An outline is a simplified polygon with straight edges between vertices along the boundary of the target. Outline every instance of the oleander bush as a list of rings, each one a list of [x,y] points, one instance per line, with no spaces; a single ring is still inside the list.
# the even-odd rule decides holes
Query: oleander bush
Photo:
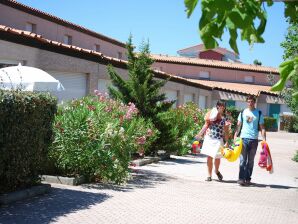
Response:
[[[0,193],[12,191],[32,186],[40,182],[39,175],[44,166],[48,153],[48,149],[53,140],[52,126],[57,107],[57,99],[46,93],[38,93],[15,91],[4,91],[0,90],[0,175]]]
[[[298,133],[298,116],[292,115],[282,115],[281,117],[280,115],[280,120],[281,124],[283,127],[283,129],[289,132],[293,132]]]
[[[138,110],[134,104],[125,105],[118,101],[106,98],[106,96],[96,91],[96,96],[89,96],[79,100],[75,100],[59,108],[55,121],[54,132],[55,130],[55,140],[50,151],[50,159],[57,169],[64,175],[70,176],[83,175],[92,180],[106,181],[110,182],[121,183],[125,181],[129,175],[129,165],[131,160],[132,154],[137,152],[143,154],[148,150],[158,134],[158,132],[153,126],[152,121],[144,119],[138,116]]]
[[[204,123],[204,110],[199,109],[196,104],[192,103],[188,103],[175,109],[171,109],[167,112],[159,114],[161,120],[169,126],[164,128],[158,127],[161,132],[161,136],[166,132],[170,132],[166,134],[172,138],[163,138],[163,142],[160,143],[159,148],[164,150],[168,152],[176,153],[179,155],[184,155],[188,153],[191,148],[191,142],[193,141],[194,137],[199,131],[202,127]]]

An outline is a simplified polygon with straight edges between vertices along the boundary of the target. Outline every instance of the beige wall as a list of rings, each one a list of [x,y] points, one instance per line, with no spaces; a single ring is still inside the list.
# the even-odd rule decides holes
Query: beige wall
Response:
[[[72,36],[72,44],[79,47],[88,49],[93,50],[94,44],[99,44],[102,53],[108,56],[118,58],[118,52],[122,52],[123,58],[126,58],[126,49],[108,42],[69,28],[57,24],[41,18],[7,6],[0,4],[0,24],[22,30],[25,30],[26,23],[28,22],[36,24],[36,33],[41,35],[45,38],[63,43],[63,38],[65,34]]]
[[[172,74],[186,76],[189,78],[199,78],[199,76],[200,72],[205,71],[203,72],[208,72],[210,76],[210,80],[216,81],[237,82],[244,82],[245,75],[246,76],[250,76],[254,77],[255,84],[265,85],[269,85],[268,81],[267,80],[267,74],[263,73],[246,71],[234,70],[225,69],[219,68],[215,68],[205,67],[194,65],[190,65],[176,64],[159,62],[155,62],[152,67],[160,69],[165,72]],[[275,74],[275,76],[277,82],[278,78]]]

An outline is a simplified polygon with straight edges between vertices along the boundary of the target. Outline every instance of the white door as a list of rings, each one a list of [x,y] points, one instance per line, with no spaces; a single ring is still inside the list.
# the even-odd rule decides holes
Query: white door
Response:
[[[68,101],[74,99],[78,99],[83,97],[86,96],[87,92],[87,75],[83,73],[78,73],[58,72],[47,72],[50,74],[55,78],[61,82],[65,89],[64,91],[58,91],[52,92],[52,94],[58,97],[58,101],[59,103]]]

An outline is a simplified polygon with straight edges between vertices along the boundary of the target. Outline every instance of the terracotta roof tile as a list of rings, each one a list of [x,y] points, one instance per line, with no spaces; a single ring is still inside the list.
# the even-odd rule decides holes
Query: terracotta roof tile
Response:
[[[214,89],[224,90],[228,91],[241,93],[244,94],[248,94],[257,96],[261,94],[262,93],[266,93],[272,95],[278,95],[278,93],[270,91],[271,86],[258,85],[252,84],[236,83],[226,82],[210,81],[206,80],[202,80],[188,79],[190,81],[204,85],[208,86]]]
[[[264,73],[268,73],[279,74],[278,69],[272,67],[268,67],[256,65],[245,64],[241,63],[231,62],[212,60],[205,59],[191,58],[175,56],[169,56],[157,54],[151,54],[152,57],[155,61],[160,62],[170,63],[185,64],[202,66],[220,68],[242,70],[260,72]]]

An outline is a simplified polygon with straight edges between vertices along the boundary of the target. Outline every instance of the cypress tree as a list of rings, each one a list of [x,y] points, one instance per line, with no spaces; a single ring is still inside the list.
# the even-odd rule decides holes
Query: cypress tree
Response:
[[[110,64],[108,67],[108,72],[110,76],[113,86],[109,86],[109,93],[112,98],[115,98],[120,100],[126,104],[130,102],[135,104],[139,111],[141,116],[145,118],[150,118],[153,120],[155,119],[158,113],[167,111],[173,105],[174,101],[165,101],[166,97],[164,93],[160,93],[160,89],[164,86],[167,80],[160,80],[154,79],[154,73],[151,66],[154,62],[150,56],[149,43],[142,43],[138,54],[134,52],[134,48],[132,44],[132,37],[130,36],[126,45],[127,50],[128,62],[128,80],[124,80],[115,70]]]
[[[159,80],[154,78],[154,73],[151,66],[154,62],[150,56],[149,43],[142,42],[139,53],[135,53],[132,43],[132,38],[130,35],[126,46],[127,50],[128,62],[127,69],[128,67],[128,79],[124,80],[115,70],[111,65],[108,66],[108,70],[113,86],[109,86],[109,93],[111,97],[121,100],[123,103],[127,104],[130,102],[135,104],[139,111],[141,116],[151,120],[160,133],[157,139],[152,146],[149,153],[152,155],[156,155],[157,151],[162,149],[168,151],[167,149],[174,143],[177,137],[171,123],[168,118],[165,118],[164,112],[168,111],[171,108],[175,101],[166,101],[166,95],[160,92],[161,88],[165,85],[168,80]]]

